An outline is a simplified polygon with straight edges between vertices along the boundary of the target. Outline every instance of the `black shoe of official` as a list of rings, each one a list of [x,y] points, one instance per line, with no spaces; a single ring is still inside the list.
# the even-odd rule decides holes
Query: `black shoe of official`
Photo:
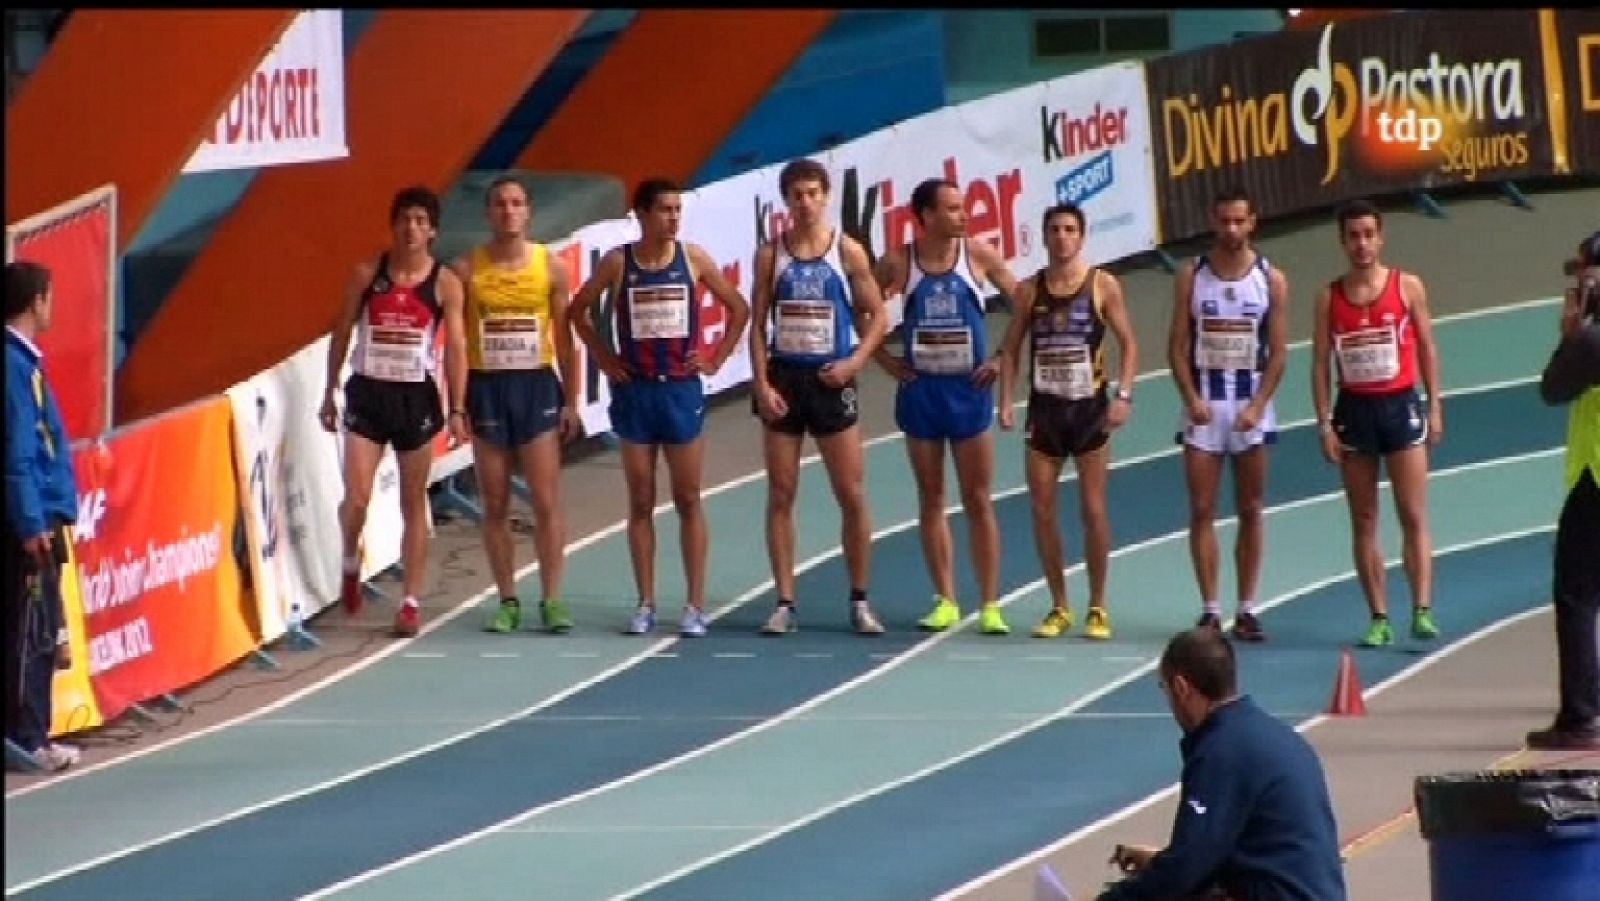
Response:
[[[1548,728],[1528,732],[1525,738],[1528,748],[1536,750],[1600,750],[1600,723],[1594,723],[1587,727],[1574,727],[1555,724]]]
[[[1260,642],[1265,640],[1265,634],[1256,616],[1251,612],[1240,611],[1236,616],[1231,631],[1232,636],[1237,640],[1249,642]]]

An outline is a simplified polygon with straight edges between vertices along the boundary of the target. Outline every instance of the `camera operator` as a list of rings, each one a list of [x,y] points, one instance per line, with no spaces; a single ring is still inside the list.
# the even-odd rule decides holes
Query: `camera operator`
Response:
[[[1565,272],[1575,280],[1565,295],[1560,322],[1561,340],[1543,373],[1539,392],[1548,405],[1570,404],[1565,471],[1567,493],[1557,529],[1553,592],[1558,650],[1560,705],[1552,726],[1526,734],[1527,745],[1535,749],[1600,749],[1600,652],[1597,648],[1596,620],[1600,618],[1600,497],[1600,234],[1598,230],[1579,245],[1577,259],[1567,261]]]

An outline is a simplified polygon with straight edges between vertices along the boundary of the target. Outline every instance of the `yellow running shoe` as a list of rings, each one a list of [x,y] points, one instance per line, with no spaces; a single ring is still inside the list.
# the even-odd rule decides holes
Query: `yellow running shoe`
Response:
[[[1053,639],[1070,630],[1073,620],[1071,608],[1057,608],[1053,607],[1041,622],[1033,631],[1033,637],[1038,638]]]
[[[979,624],[980,631],[984,634],[993,635],[1004,635],[1009,634],[1010,630],[1003,618],[1000,606],[994,601],[990,601],[983,604],[980,609]]]
[[[1108,614],[1103,607],[1090,607],[1086,616],[1084,630],[1085,637],[1092,640],[1108,640],[1113,636]]]
[[[918,624],[921,629],[928,631],[942,632],[961,620],[960,608],[954,600],[940,595],[935,595],[935,606],[929,614],[920,620]]]

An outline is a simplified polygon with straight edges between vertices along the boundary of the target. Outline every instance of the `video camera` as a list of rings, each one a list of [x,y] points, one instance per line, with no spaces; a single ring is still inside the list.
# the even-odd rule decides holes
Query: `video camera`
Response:
[[[1588,321],[1600,321],[1600,231],[1597,231],[1579,243],[1577,256],[1566,261],[1563,268],[1564,274],[1575,279],[1581,319]]]

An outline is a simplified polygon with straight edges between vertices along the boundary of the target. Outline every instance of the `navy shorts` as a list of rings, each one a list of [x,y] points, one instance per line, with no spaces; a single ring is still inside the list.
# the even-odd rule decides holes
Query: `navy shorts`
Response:
[[[471,370],[468,377],[466,405],[474,436],[488,443],[504,449],[517,449],[558,426],[564,399],[560,383],[552,369],[541,368],[528,370],[492,371]]]
[[[991,388],[978,386],[966,375],[921,375],[898,386],[895,401],[895,417],[897,426],[909,437],[919,440],[959,443],[986,431],[992,423],[994,412],[994,401]]]
[[[1427,414],[1420,397],[1413,386],[1399,391],[1381,394],[1370,394],[1341,391],[1336,400],[1332,415],[1332,424],[1341,444],[1347,451],[1367,455],[1380,456],[1420,445],[1426,440],[1428,433]]]
[[[612,431],[622,440],[641,445],[677,445],[690,443],[700,436],[705,418],[705,400],[703,384],[698,377],[678,380],[656,381],[636,377],[628,382],[611,385],[611,400],[609,410]]]

